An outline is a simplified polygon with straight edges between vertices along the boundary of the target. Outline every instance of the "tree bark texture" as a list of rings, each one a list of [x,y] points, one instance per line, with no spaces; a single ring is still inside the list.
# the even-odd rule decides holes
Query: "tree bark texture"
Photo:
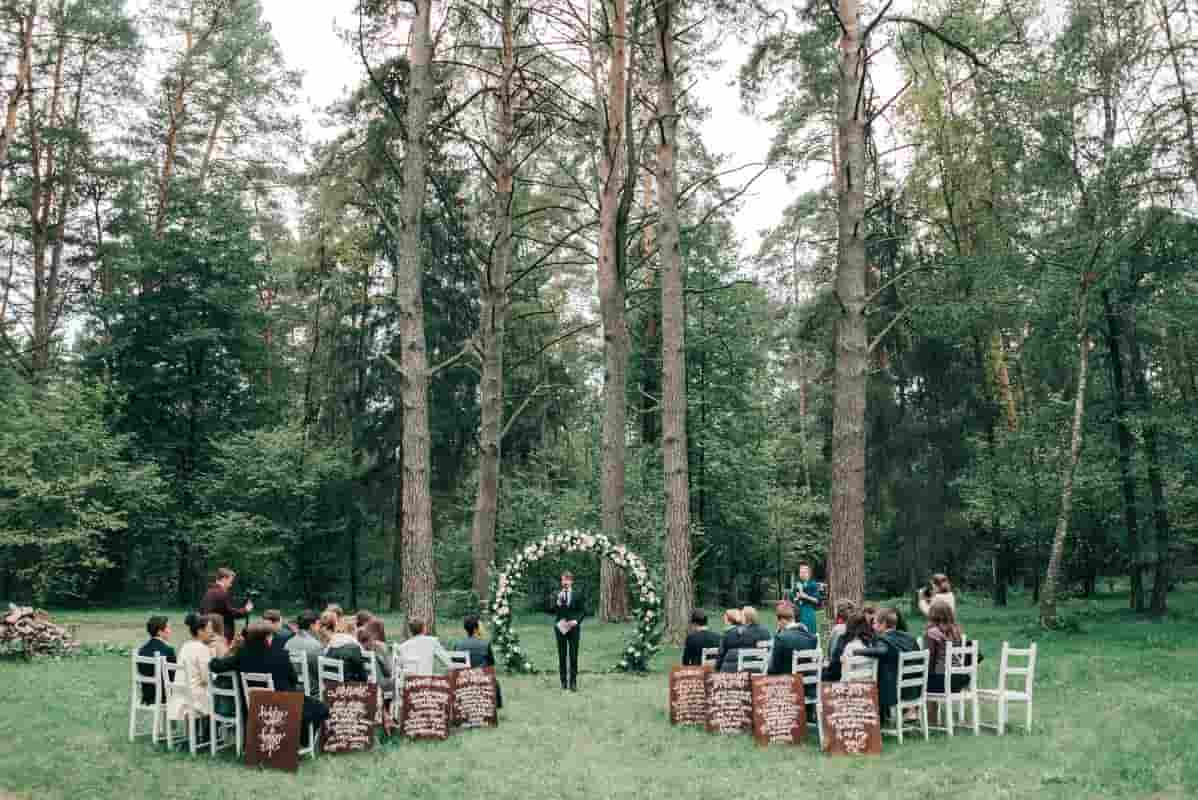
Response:
[[[662,431],[664,479],[666,499],[665,594],[667,639],[678,644],[686,637],[693,598],[690,533],[685,343],[684,271],[681,256],[675,163],[678,119],[675,98],[673,32],[674,0],[659,0],[654,7],[659,72],[657,94],[659,140],[656,152],[659,212],[658,237],[661,257],[662,313]]]
[[[848,599],[861,604],[864,593],[865,448],[866,442],[865,420],[868,349],[866,307],[866,256],[864,223],[865,161],[865,116],[861,95],[864,79],[866,51],[860,37],[860,3],[856,0],[839,0],[839,14],[842,33],[840,42],[838,108],[839,173],[837,183],[838,207],[838,256],[835,287],[840,309],[836,324],[831,501],[832,507],[832,533],[829,554],[829,601],[832,605]]]
[[[38,0],[30,0],[28,14],[20,17],[21,35],[21,42],[17,57],[16,70],[13,86],[8,92],[4,127],[0,137],[0,199],[3,199],[4,179],[7,171],[8,151],[15,137],[19,111],[26,93],[30,91],[28,81],[31,74],[33,30],[38,12]]]

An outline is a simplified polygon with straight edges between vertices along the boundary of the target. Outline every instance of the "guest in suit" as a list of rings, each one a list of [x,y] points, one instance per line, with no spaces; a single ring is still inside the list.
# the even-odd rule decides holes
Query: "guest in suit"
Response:
[[[415,618],[409,620],[408,625],[410,636],[398,649],[399,659],[407,674],[424,675],[438,674],[436,665],[439,661],[445,672],[449,669],[451,662],[448,653],[435,637],[428,635],[428,625],[422,620]]]
[[[907,633],[897,630],[898,614],[894,608],[883,608],[877,614],[874,624],[875,637],[873,644],[857,651],[857,655],[879,658],[878,674],[877,678],[882,721],[888,720],[891,708],[897,704],[897,678],[900,654],[918,649],[917,641]],[[918,688],[911,690],[917,692]]]
[[[774,638],[768,673],[772,675],[791,674],[793,670],[793,654],[797,652],[816,649],[817,645],[816,638],[795,620],[795,608],[790,603],[780,603],[776,613],[779,629]]]
[[[720,645],[720,671],[731,673],[737,672],[739,652],[742,649],[755,649],[758,643],[771,638],[769,631],[757,623],[756,609],[747,606],[734,615],[725,615],[729,621],[740,620],[740,624],[735,624],[725,632]]]
[[[323,655],[327,658],[338,660],[342,662],[345,680],[351,682],[365,682],[368,678],[365,655],[355,632],[354,618],[342,617],[337,621],[335,630],[329,638]]]
[[[287,640],[284,649],[289,653],[303,653],[307,661],[309,680],[309,693],[315,696],[318,692],[317,678],[318,674],[318,657],[323,654],[324,645],[319,636],[320,621],[315,612],[311,610],[305,610],[298,617],[296,621],[298,632]]]
[[[285,652],[272,647],[273,629],[267,623],[257,623],[247,626],[240,644],[227,657],[212,659],[208,666],[212,673],[242,672],[265,673],[272,677],[275,691],[300,692],[294,668]],[[304,696],[303,701],[302,731],[306,738],[309,724],[321,724],[330,714],[326,705],[315,698]]]
[[[290,628],[283,623],[282,615],[280,611],[276,609],[270,609],[261,613],[262,619],[265,623],[269,624],[274,632],[272,635],[272,645],[276,650],[285,651],[285,647],[290,638],[294,635]]]
[[[764,626],[759,623],[758,612],[753,606],[746,606],[741,609],[742,618],[744,622],[744,629],[746,636],[753,637],[754,647],[763,642],[768,642],[773,638],[773,634]]]
[[[690,631],[685,641],[682,656],[682,665],[687,666],[700,666],[702,662],[702,653],[703,649],[719,648],[721,643],[721,636],[713,631],[708,630],[708,618],[705,612],[699,608],[692,611],[690,622]]]
[[[586,615],[584,598],[581,592],[573,588],[574,579],[572,573],[566,572],[560,578],[561,588],[557,594],[554,608],[555,622],[554,628],[559,660],[559,676],[563,690],[577,691],[578,652],[580,644],[581,624]]]
[[[816,611],[823,605],[823,596],[818,583],[812,579],[812,568],[810,564],[802,563],[799,567],[799,583],[793,594],[792,600],[799,613],[798,620],[812,635],[818,635],[818,624]]]
[[[216,613],[222,616],[225,639],[231,643],[235,637],[235,619],[248,617],[253,608],[253,602],[248,600],[242,608],[233,608],[230,593],[237,574],[228,568],[219,568],[215,574],[215,579],[200,602],[199,613],[204,614]]]
[[[138,656],[152,658],[160,656],[165,657],[168,662],[175,663],[176,659],[176,652],[168,642],[172,633],[168,619],[164,616],[151,616],[147,622],[146,628],[150,638],[138,649]],[[152,705],[155,701],[155,688],[148,683],[142,683],[141,688],[142,703]],[[146,677],[153,677],[154,671],[152,666],[138,664],[138,673]]]
[[[464,617],[463,626],[468,638],[459,641],[454,644],[454,650],[468,652],[470,667],[495,667],[495,660],[491,643],[481,635],[480,619],[477,615],[471,614]],[[502,694],[497,681],[496,686],[496,709],[502,709]]]

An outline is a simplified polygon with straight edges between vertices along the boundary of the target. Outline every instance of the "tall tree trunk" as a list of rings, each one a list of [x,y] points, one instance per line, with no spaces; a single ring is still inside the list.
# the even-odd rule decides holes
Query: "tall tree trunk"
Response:
[[[661,434],[660,415],[661,393],[660,368],[653,356],[658,347],[660,338],[660,308],[650,303],[643,313],[642,344],[640,371],[641,390],[640,411],[641,442],[651,446],[659,444]],[[645,224],[642,235],[642,256],[647,266],[657,248],[653,224]],[[644,212],[649,215],[654,203],[654,180],[650,170],[646,169],[643,178]],[[658,271],[646,268],[648,288],[653,295],[660,291]]]
[[[1171,14],[1166,0],[1160,0],[1155,9],[1161,22],[1166,38],[1166,43],[1179,92],[1179,104],[1182,115],[1185,140],[1186,163],[1193,188],[1198,192],[1198,136],[1195,131],[1193,103],[1187,88],[1190,80],[1186,76],[1178,49],[1184,49],[1175,42],[1171,19]]]
[[[21,104],[30,88],[27,82],[31,74],[33,29],[36,21],[38,10],[38,0],[30,0],[28,15],[20,17],[21,33],[21,42],[17,57],[16,70],[13,87],[8,93],[4,127],[0,135],[0,199],[3,199],[4,180],[7,170],[7,155],[16,133],[17,120]]]
[[[170,185],[174,175],[178,154],[178,140],[185,116],[187,91],[189,87],[194,43],[193,28],[195,16],[194,2],[190,8],[184,38],[184,47],[176,86],[169,105],[166,136],[162,166],[158,181],[155,217],[155,235],[161,238],[166,224]]]
[[[513,82],[515,67],[513,0],[502,0],[502,27],[501,72],[497,98],[498,110],[494,134],[494,172],[496,184],[492,210],[493,244],[482,277],[480,332],[482,352],[482,370],[480,388],[479,475],[472,531],[473,589],[485,604],[488,599],[490,568],[495,559],[495,537],[503,428],[503,355],[506,314],[506,286],[512,252],[513,151],[514,137]]]
[[[202,189],[206,186],[221,129],[223,125],[229,109],[230,101],[226,99],[218,108],[210,127],[205,149],[198,175],[198,184]]]
[[[661,255],[662,315],[662,417],[664,478],[666,497],[665,593],[667,636],[673,642],[681,642],[686,636],[693,597],[689,502],[685,337],[684,274],[679,241],[680,235],[675,166],[677,129],[679,117],[675,104],[673,0],[657,0],[654,7],[659,68],[657,92],[658,127],[657,165],[659,216],[658,235]]]
[[[403,499],[402,554],[404,607],[409,619],[422,619],[435,629],[435,600],[436,582],[429,482],[430,440],[428,409],[428,370],[422,294],[421,221],[426,189],[426,136],[430,111],[432,42],[430,33],[432,0],[415,0],[416,14],[410,32],[406,151],[400,215],[400,254],[396,273],[401,351],[400,368],[402,408]]]
[[[1144,603],[1142,579],[1143,574],[1133,462],[1134,452],[1134,440],[1127,422],[1127,405],[1123,355],[1121,346],[1124,338],[1121,322],[1121,310],[1114,307],[1109,290],[1104,289],[1101,293],[1107,326],[1108,357],[1112,378],[1112,386],[1115,403],[1115,420],[1116,436],[1119,449],[1118,466],[1119,470],[1130,563],[1130,607],[1136,611],[1142,611]]]
[[[402,452],[397,455],[396,485],[393,494],[394,502],[392,525],[393,531],[390,549],[391,560],[389,578],[390,583],[389,604],[389,609],[394,612],[403,610],[403,575],[402,571],[403,545],[402,529],[403,525],[403,483]]]
[[[626,44],[628,25],[626,0],[614,0],[611,26],[606,125],[603,129],[600,168],[600,224],[598,266],[600,309],[603,324],[605,365],[601,443],[601,513],[603,533],[616,542],[623,538],[624,519],[626,446],[626,391],[629,338],[625,315],[625,294],[624,275],[620,274],[618,248],[621,244],[617,228],[625,165],[624,155],[626,111]],[[601,563],[600,618],[607,621],[627,618],[627,600],[622,571],[606,560]]]
[[[837,182],[838,206],[838,257],[835,287],[840,309],[836,324],[831,504],[832,526],[829,560],[830,603],[851,600],[861,604],[864,593],[864,526],[865,486],[865,423],[868,347],[866,309],[866,260],[864,218],[864,196],[866,180],[864,106],[860,94],[865,84],[866,54],[860,35],[860,0],[838,0],[841,27],[838,104],[839,175]]]
[[[1040,618],[1042,626],[1050,628],[1056,626],[1057,616],[1056,600],[1064,549],[1072,508],[1074,480],[1082,449],[1084,428],[1085,398],[1087,387],[1090,340],[1086,329],[1088,290],[1087,284],[1082,287],[1080,302],[1078,346],[1078,373],[1069,451],[1062,467],[1060,506],[1048,565],[1040,597]]]

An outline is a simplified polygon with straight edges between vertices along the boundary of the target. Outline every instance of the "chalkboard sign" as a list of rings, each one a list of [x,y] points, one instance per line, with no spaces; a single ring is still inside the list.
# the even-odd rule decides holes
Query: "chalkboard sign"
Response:
[[[881,754],[881,739],[878,692],[876,684],[868,682],[821,683],[820,693],[820,719],[824,734],[824,751],[834,754]]]
[[[322,727],[322,750],[326,753],[340,753],[372,750],[375,740],[374,729],[379,707],[378,686],[374,684],[355,682],[326,684],[325,701],[329,709],[329,716]]]
[[[669,708],[671,725],[707,725],[707,701],[705,676],[709,673],[703,667],[689,666],[674,666],[669,674]]]
[[[729,673],[709,672],[705,675],[706,681],[707,711],[707,730],[712,733],[733,734],[752,731],[752,712],[751,673],[745,672]]]
[[[497,710],[497,687],[494,666],[457,670],[449,673],[452,686],[453,724],[463,728],[496,727],[498,723]]]
[[[753,735],[757,745],[783,744],[796,745],[801,744],[806,731],[805,703],[802,676],[794,675],[775,675],[771,676],[753,676],[751,680],[753,725]]]
[[[451,679],[447,676],[413,675],[406,678],[402,697],[403,705],[401,721],[401,734],[413,739],[429,739],[444,740],[449,737],[452,697]]]
[[[297,771],[303,704],[303,695],[299,692],[280,692],[255,689],[247,695],[247,713],[248,723],[245,744],[245,763],[250,766],[259,765],[290,771]]]

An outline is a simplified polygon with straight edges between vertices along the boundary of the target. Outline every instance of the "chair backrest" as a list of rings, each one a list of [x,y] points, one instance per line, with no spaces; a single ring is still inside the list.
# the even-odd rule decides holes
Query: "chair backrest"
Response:
[[[324,683],[328,681],[341,683],[345,682],[344,669],[344,662],[339,659],[330,658],[323,656],[318,656],[318,685],[323,688]]]
[[[243,691],[247,699],[252,691],[265,689],[271,691],[275,690],[273,676],[268,673],[241,672],[240,675]]]
[[[768,668],[769,650],[762,648],[742,648],[738,650],[737,663],[737,671],[742,672],[746,671],[764,674]]]
[[[951,692],[952,680],[953,676],[969,676],[969,687],[976,687],[976,683],[978,663],[978,642],[970,641],[960,645],[954,645],[950,640],[946,643],[945,666],[945,682],[946,690]]]
[[[756,648],[759,649],[771,650],[773,646],[773,639],[768,639],[756,642]]]
[[[311,689],[311,684],[307,654],[301,651],[288,651],[289,657],[292,664],[296,671],[303,693],[307,695],[312,694]]]
[[[132,690],[140,703],[141,701],[142,685],[154,686],[155,705],[159,705],[165,702],[163,679],[163,664],[168,663],[160,656],[153,656],[145,657],[134,654],[131,659],[132,681]],[[139,667],[145,667],[152,673],[148,675],[143,674]]]
[[[897,697],[903,700],[913,700],[925,694],[928,680],[930,654],[926,649],[909,652],[903,652],[899,654],[899,662],[897,674]],[[920,692],[914,697],[904,697],[904,689],[911,689],[918,688]]]
[[[367,678],[367,682],[371,684],[377,684],[379,672],[376,653],[372,651],[364,651],[364,661]]]
[[[719,650],[718,646],[713,648],[703,648],[701,652],[701,667],[710,664],[718,667],[719,655]]]
[[[853,655],[843,657],[842,676],[842,681],[849,682],[875,682],[877,678],[878,659],[869,656]]]
[[[190,698],[190,686],[188,670],[185,664],[167,661],[164,656],[159,655],[161,673],[164,679],[166,701],[170,703],[174,694],[178,692],[186,698]]]
[[[1001,654],[999,676],[999,689],[1003,691],[1023,691],[1030,699],[1032,695],[1037,651],[1037,645],[1033,641],[1028,648],[1011,648],[1008,642],[1004,641]],[[1009,684],[1011,676],[1020,676],[1024,678],[1023,687],[1013,686]],[[1022,666],[1011,665],[1013,660],[1021,662]]]
[[[470,669],[470,656],[468,651],[448,651],[450,661],[449,670]]]

